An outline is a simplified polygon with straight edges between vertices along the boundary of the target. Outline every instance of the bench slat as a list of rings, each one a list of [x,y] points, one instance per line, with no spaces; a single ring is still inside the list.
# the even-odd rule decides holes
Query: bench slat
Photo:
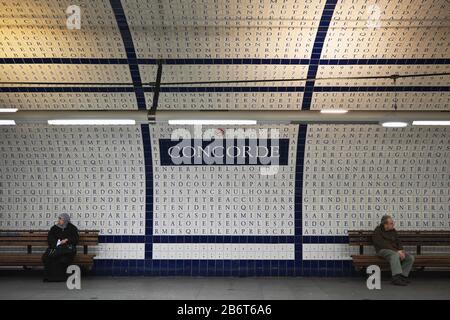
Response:
[[[414,267],[450,267],[450,255],[417,255],[415,256]],[[353,262],[356,267],[366,267],[370,265],[377,265],[384,269],[389,268],[389,263],[385,260],[380,257],[372,255],[353,255],[352,258]]]
[[[42,254],[0,254],[0,266],[43,266],[42,259]],[[95,254],[76,254],[73,263],[75,264],[88,265],[92,265]]]
[[[48,246],[48,245],[47,241],[6,241],[4,242],[0,241],[0,247],[3,246],[8,247],[15,246],[13,247],[20,246],[29,246],[27,245],[36,246]],[[80,246],[88,245],[89,246],[94,246],[98,244],[98,240],[93,240],[91,241],[79,241],[77,245]]]
[[[7,246],[12,244],[13,243],[21,245],[43,245],[47,246],[48,245],[47,240],[20,240],[22,239],[16,240],[12,239],[6,241],[0,240],[0,246]],[[87,244],[91,243],[94,244],[98,243],[98,239],[90,239],[86,240],[80,239],[77,244],[82,244],[86,243]]]
[[[48,231],[44,230],[0,230],[0,246],[4,246],[8,247],[15,246],[47,246],[47,237]],[[79,236],[80,234],[78,245],[81,246],[93,246],[98,245],[98,238],[99,230],[79,230]]]
[[[0,229],[0,233],[9,233],[7,232],[14,233],[26,233],[35,234],[42,233],[46,234],[49,230],[50,229],[38,229],[34,230],[18,229],[12,229],[8,230],[2,229],[1,231]],[[99,230],[86,230],[82,229],[84,230],[78,230],[79,233],[99,233]]]
[[[415,230],[413,231],[403,230],[401,231],[397,231],[399,236],[401,240],[404,245],[418,246],[450,246],[450,231],[419,231]],[[373,231],[365,230],[349,230],[348,232],[349,246],[368,246],[373,245],[372,239]]]

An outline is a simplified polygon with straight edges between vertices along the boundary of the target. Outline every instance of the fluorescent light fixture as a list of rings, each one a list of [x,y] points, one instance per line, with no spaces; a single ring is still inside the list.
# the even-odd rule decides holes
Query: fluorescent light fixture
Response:
[[[16,108],[0,108],[0,113],[11,113],[16,112],[19,110]]]
[[[436,125],[443,126],[450,125],[450,121],[440,120],[426,120],[422,121],[418,120],[417,121],[413,121],[412,125],[425,125],[432,126]]]
[[[54,120],[48,120],[48,124],[51,125],[135,125],[136,121],[134,120],[118,119],[58,119]]]
[[[14,125],[16,124],[14,120],[0,120],[0,125]]]
[[[258,121],[254,120],[168,120],[169,125],[256,125]]]
[[[408,123],[404,122],[383,122],[381,125],[384,127],[390,127],[388,128],[399,127],[407,127]]]
[[[320,110],[320,113],[329,114],[344,114],[348,112],[348,110],[340,109],[324,109]]]

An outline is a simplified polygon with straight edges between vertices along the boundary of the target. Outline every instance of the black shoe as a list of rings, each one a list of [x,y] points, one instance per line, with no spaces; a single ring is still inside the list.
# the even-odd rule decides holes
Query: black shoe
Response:
[[[407,286],[407,284],[400,276],[396,275],[394,276],[393,277],[391,282],[393,285],[402,286]]]
[[[401,278],[405,283],[410,284],[411,280],[410,282],[409,278],[403,275],[400,275]]]

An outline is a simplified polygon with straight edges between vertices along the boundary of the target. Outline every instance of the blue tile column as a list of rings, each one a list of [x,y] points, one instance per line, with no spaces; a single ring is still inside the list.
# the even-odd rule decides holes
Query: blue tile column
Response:
[[[306,141],[307,125],[301,124],[303,125],[299,125],[298,132],[297,143],[296,162],[295,185],[295,254],[295,276],[300,276],[304,274],[304,269],[302,251],[302,245],[303,241],[302,234],[302,218],[303,188],[304,157]]]
[[[128,63],[136,97],[138,109],[141,110],[146,110],[146,104],[144,91],[142,85],[138,61],[131,33],[125,14],[122,4],[120,0],[110,0],[110,2],[123,42],[126,53]]]
[[[145,261],[142,262],[142,265],[139,261],[138,270],[139,274],[151,274],[153,271],[152,255],[153,233],[153,187],[152,148],[150,134],[150,130],[149,125],[141,125],[141,129],[143,142],[143,147],[145,168],[146,184],[145,191],[146,195],[145,212]]]
[[[325,4],[323,12],[320,20],[318,30],[314,42],[309,66],[307,76],[307,80],[305,85],[305,89],[303,98],[302,107],[303,110],[310,110],[314,89],[315,82],[314,80],[317,74],[319,64],[323,47],[330,23],[333,15],[337,0],[327,0]]]

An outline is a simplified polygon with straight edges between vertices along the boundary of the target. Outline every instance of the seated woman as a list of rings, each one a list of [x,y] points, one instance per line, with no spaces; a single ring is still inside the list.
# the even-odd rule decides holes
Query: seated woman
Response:
[[[50,230],[48,234],[48,247],[42,258],[45,267],[44,274],[44,282],[53,282],[66,281],[67,277],[66,271],[68,266],[71,264],[76,254],[76,247],[79,237],[77,227],[70,223],[70,215],[63,213],[58,216],[58,221]]]

